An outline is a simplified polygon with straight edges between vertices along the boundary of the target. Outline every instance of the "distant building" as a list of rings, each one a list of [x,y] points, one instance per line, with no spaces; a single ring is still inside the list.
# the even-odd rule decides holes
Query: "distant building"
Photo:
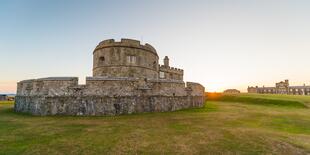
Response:
[[[240,93],[240,91],[236,89],[228,89],[226,90],[222,93],[229,94],[236,94]]]
[[[14,101],[15,100],[15,96],[7,96],[7,100],[10,101]]]
[[[248,87],[247,91],[249,92],[247,93],[251,93],[268,94],[281,94],[298,95],[310,95],[310,86],[306,86],[305,84],[302,86],[289,86],[289,80],[284,80],[286,81],[282,81],[275,84],[275,87],[264,87],[266,86],[260,87],[257,86],[253,87]]]
[[[2,95],[1,93],[0,97],[0,101],[6,101],[7,99],[7,95]]]

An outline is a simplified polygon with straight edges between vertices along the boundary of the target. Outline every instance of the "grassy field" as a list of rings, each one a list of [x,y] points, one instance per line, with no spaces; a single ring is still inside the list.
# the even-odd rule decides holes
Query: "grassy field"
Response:
[[[220,95],[210,96],[210,101],[207,102],[204,108],[184,110],[175,112],[139,114],[113,117],[68,117],[54,116],[42,117],[13,113],[13,103],[9,102],[4,103],[0,103],[0,154],[113,154],[310,154],[310,97],[298,96],[262,95],[246,94],[239,95]]]

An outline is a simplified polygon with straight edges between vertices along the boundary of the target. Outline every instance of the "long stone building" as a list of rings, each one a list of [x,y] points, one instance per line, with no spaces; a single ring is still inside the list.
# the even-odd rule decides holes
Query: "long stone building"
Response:
[[[93,52],[93,77],[86,77],[86,85],[78,85],[78,77],[54,77],[26,80],[18,82],[16,99],[14,108],[16,112],[25,112],[37,115],[114,115],[147,112],[154,112],[171,111],[193,107],[202,107],[204,103],[204,93],[205,89],[201,84],[192,82],[184,82],[183,79],[184,70],[169,66],[169,57],[164,57],[164,64],[160,66],[158,54],[155,49],[149,44],[141,45],[139,41],[130,39],[121,39],[120,43],[112,39],[100,42]]]
[[[284,80],[286,81],[281,81],[275,84],[275,87],[264,87],[266,86],[260,87],[256,86],[254,87],[250,87],[250,85],[247,89],[248,93],[252,93],[269,94],[281,94],[298,95],[310,95],[310,86],[306,86],[305,84],[302,86],[290,86],[289,84],[289,80]]]

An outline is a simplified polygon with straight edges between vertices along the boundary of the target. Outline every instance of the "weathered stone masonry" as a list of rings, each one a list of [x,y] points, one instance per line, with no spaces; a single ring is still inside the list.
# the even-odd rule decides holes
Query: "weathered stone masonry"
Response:
[[[126,114],[146,112],[155,112],[172,111],[186,108],[203,106],[204,102],[204,87],[197,83],[189,82],[185,83],[183,80],[183,70],[175,68],[169,66],[169,60],[166,56],[164,60],[164,65],[159,65],[157,52],[150,44],[140,45],[139,41],[127,39],[123,39],[119,42],[116,42],[112,39],[101,42],[96,48],[93,53],[93,77],[86,77],[86,85],[78,85],[78,77],[55,77],[27,80],[18,82],[16,100],[14,108],[16,112],[24,112],[36,115],[111,115]]]

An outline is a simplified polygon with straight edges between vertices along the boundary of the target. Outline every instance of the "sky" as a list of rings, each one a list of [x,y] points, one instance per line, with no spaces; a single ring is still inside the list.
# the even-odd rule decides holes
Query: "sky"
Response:
[[[27,79],[57,76],[77,76],[81,84],[85,83],[85,76],[92,76],[92,52],[100,41],[113,38],[117,40],[124,38],[140,39],[142,43],[149,43],[155,47],[161,60],[167,55],[170,59],[170,66],[185,69],[184,80],[198,82],[204,85],[207,91],[222,91],[229,88],[235,88],[245,92],[248,85],[273,86],[275,82],[289,79],[291,85],[310,84],[309,60],[310,56],[310,0],[147,0],[86,0],[0,0],[0,93],[16,93],[16,82]]]

